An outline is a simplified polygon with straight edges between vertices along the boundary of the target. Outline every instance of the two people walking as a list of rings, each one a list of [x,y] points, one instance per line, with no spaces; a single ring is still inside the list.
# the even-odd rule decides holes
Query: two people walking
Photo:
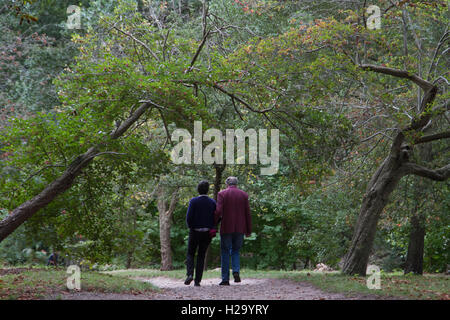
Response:
[[[195,267],[195,286],[199,286],[202,278],[206,251],[212,239],[216,234],[219,221],[220,223],[221,270],[221,276],[222,280],[218,285],[229,285],[230,273],[230,257],[233,276],[235,282],[240,282],[240,250],[243,244],[244,235],[248,237],[251,233],[251,217],[248,198],[248,194],[237,187],[238,181],[236,177],[227,177],[226,182],[227,188],[218,193],[217,202],[207,196],[210,184],[206,181],[201,181],[197,188],[199,196],[191,199],[189,205],[186,217],[186,221],[189,231],[188,249],[186,262],[187,270],[187,277],[184,284],[189,285],[194,279],[194,259],[197,251],[197,259]]]

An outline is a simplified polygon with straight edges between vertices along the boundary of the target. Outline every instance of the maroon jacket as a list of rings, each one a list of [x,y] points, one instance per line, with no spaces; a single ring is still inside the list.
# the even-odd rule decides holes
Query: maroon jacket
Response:
[[[220,233],[223,234],[231,233],[235,232],[242,233],[248,236],[251,234],[251,218],[248,198],[248,194],[233,185],[224,190],[220,191],[217,198],[217,204],[215,214],[215,223],[217,224],[220,218],[222,218],[221,223]]]

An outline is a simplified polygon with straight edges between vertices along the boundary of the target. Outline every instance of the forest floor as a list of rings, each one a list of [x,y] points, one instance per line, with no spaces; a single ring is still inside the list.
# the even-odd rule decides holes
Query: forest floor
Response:
[[[371,290],[366,287],[366,278],[345,276],[337,272],[289,271],[269,271],[241,270],[242,283],[236,283],[231,279],[230,286],[219,286],[220,278],[220,270],[212,270],[205,272],[200,287],[194,287],[193,282],[188,286],[184,285],[185,270],[163,271],[151,269],[134,269],[103,272],[81,271],[81,291],[70,291],[65,287],[68,275],[65,269],[41,268],[0,268],[0,299],[39,299],[62,300],[192,300],[212,299],[217,300],[267,300],[367,300],[390,299],[433,299],[446,300],[450,299],[450,277],[442,274],[418,276],[406,276],[399,274],[381,274],[381,290]]]

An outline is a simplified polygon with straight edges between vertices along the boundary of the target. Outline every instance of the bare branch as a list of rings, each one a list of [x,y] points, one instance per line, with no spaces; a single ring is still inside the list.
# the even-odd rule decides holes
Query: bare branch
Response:
[[[409,73],[408,71],[392,68],[380,66],[368,64],[363,64],[359,66],[365,70],[373,71],[379,73],[390,75],[401,78],[409,79],[420,87],[425,91],[426,91],[430,90],[433,86],[433,84],[428,81],[425,80],[416,75]]]
[[[443,132],[435,134],[424,136],[421,137],[415,140],[414,143],[415,144],[427,143],[428,142],[437,140],[442,139],[450,138],[450,131],[445,131],[447,132]]]
[[[167,41],[171,30],[170,27],[167,31],[167,32],[164,38],[164,41],[162,49],[163,59],[165,62],[166,58],[165,54],[167,46]]]
[[[214,84],[213,87],[218,90],[244,105],[247,108],[253,112],[260,113],[265,113],[270,111],[274,109],[274,105],[273,107],[261,110],[257,110],[253,108],[246,102],[237,96],[232,93],[229,92],[223,88],[223,87],[216,84]]]
[[[114,25],[110,26],[114,29],[127,36],[134,40],[136,42],[143,46],[155,59],[156,60],[159,62],[160,60],[158,57],[145,43],[138,39],[133,35],[132,34],[122,30]]]
[[[190,67],[184,72],[186,73],[190,72],[192,70],[195,63],[203,47],[206,42],[208,36],[210,32],[211,31],[207,31],[202,40],[191,62]]]
[[[158,109],[165,110],[163,109],[167,109],[166,108],[162,106],[157,104],[151,100],[140,100],[139,103],[146,103],[150,104],[154,107]]]
[[[444,43],[445,42],[448,35],[449,35],[448,26],[447,26],[444,32],[444,33],[440,39],[434,51],[433,57],[430,64],[429,69],[427,73],[427,77],[425,77],[429,80],[430,75],[434,66],[435,66],[435,63],[437,55],[441,47]]]
[[[434,170],[432,170],[414,163],[408,162],[403,165],[406,170],[406,174],[412,174],[427,178],[432,180],[439,181],[443,181],[447,180],[450,176],[450,164],[447,165],[441,168]]]
[[[449,86],[450,84],[448,80],[444,77],[442,75],[438,77],[437,76],[436,80],[433,81],[433,84],[435,84],[441,80],[445,82],[447,86],[448,85]]]
[[[110,136],[113,140],[118,138],[129,129],[129,127],[139,119],[147,110],[153,106],[154,106],[154,104],[149,102],[145,102],[138,108],[136,110],[129,118],[122,122],[119,126]]]
[[[167,123],[163,113],[162,110],[158,109],[159,114],[160,112],[161,119],[162,119],[166,134],[166,141],[163,148],[165,147],[168,142],[172,147],[174,146],[172,140],[170,139],[170,135]]]
[[[235,103],[235,102],[234,98],[231,98],[232,103],[234,108],[236,112],[239,116],[242,121],[244,120],[241,113],[240,112]]]
[[[202,2],[202,36],[204,39],[207,34],[206,27],[207,29],[207,19],[209,7],[208,8],[207,2],[208,1],[204,0]]]
[[[110,151],[104,151],[106,152],[101,152],[96,154],[95,157],[102,155],[107,155],[105,154],[112,155],[127,155],[126,153],[122,153]]]
[[[382,131],[377,132],[368,137],[361,140],[360,142],[364,142],[368,141],[381,134],[382,135],[387,138],[392,140],[393,138],[385,134],[385,132],[392,130],[396,130],[398,128],[388,128]]]

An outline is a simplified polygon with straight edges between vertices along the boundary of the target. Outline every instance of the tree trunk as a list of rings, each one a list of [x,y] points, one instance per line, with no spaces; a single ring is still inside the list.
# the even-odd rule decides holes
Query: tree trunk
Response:
[[[404,272],[406,274],[412,272],[415,274],[423,275],[423,260],[424,248],[425,226],[425,216],[421,214],[414,214],[411,218],[411,228],[406,262]]]
[[[214,185],[213,197],[217,202],[217,197],[221,187],[222,179],[223,172],[225,168],[225,167],[224,163],[223,165],[215,165],[215,176]]]
[[[100,147],[104,146],[106,143],[101,143],[96,146],[90,148],[84,153],[78,156],[66,169],[61,176],[56,179],[37,195],[30,200],[22,204],[11,212],[7,217],[0,221],[0,243],[23,223],[34,215],[38,211],[46,206],[51,202],[59,195],[63,193],[71,187],[76,177],[81,173],[82,169],[86,167],[98,155],[107,153],[109,152],[99,152]],[[153,105],[150,103],[143,103],[132,115],[121,123],[110,135],[110,139],[116,139],[123,135],[130,127],[134,123]]]
[[[127,258],[126,269],[130,269],[132,264],[133,256],[133,252],[132,250],[128,251],[127,256]]]
[[[426,229],[426,215],[419,212],[420,208],[420,202],[425,201],[424,195],[431,191],[429,187],[420,181],[416,185],[415,183],[414,197],[416,201],[415,211],[411,218],[410,223],[411,231],[410,231],[408,248],[406,261],[404,271],[405,274],[412,272],[415,274],[423,275],[423,271],[424,240]],[[429,163],[433,161],[432,144],[426,144],[418,146],[419,155],[421,159],[426,162]]]
[[[397,185],[401,178],[405,173],[401,166],[402,162],[398,154],[394,154],[391,153],[376,172],[369,183],[360,211],[353,236],[350,248],[344,259],[343,272],[347,274],[358,274],[362,276],[366,276],[366,270],[376,231],[377,224],[381,214],[389,199],[390,195]]]
[[[132,226],[133,236],[129,237],[129,241],[131,246],[128,251],[127,254],[127,263],[126,268],[130,270],[133,260],[133,256],[136,249],[136,235],[133,233],[136,231],[137,227],[137,211],[133,208],[131,212],[132,216]]]
[[[303,269],[307,269],[308,267],[309,261],[310,263],[310,259],[311,258],[307,257],[305,262],[304,265]]]
[[[222,179],[222,175],[225,168],[225,165],[217,165],[217,164],[213,167],[215,167],[215,175],[214,186],[213,197],[217,202],[217,196],[220,190],[221,183]],[[210,246],[209,245],[205,254],[204,270],[206,271],[208,268],[208,262],[210,259]]]
[[[160,234],[161,261],[161,270],[163,271],[172,270],[173,266],[172,259],[170,232],[172,224],[172,216],[175,209],[176,204],[178,200],[178,188],[174,191],[171,197],[170,205],[168,205],[168,201],[165,198],[165,194],[163,186],[159,186],[158,195],[157,207],[159,212]]]
[[[98,151],[94,146],[73,161],[63,173],[60,177],[55,180],[50,184],[41,192],[30,200],[22,204],[11,212],[7,217],[0,221],[0,242],[3,240],[28,219],[41,209],[48,205],[51,201],[71,187],[75,179],[81,172],[92,160],[96,155]]]
[[[358,218],[350,247],[344,259],[343,272],[347,274],[353,274],[366,275],[366,270],[376,231],[377,223],[382,212],[389,199],[390,195],[403,175],[413,174],[438,181],[444,181],[450,177],[450,164],[439,169],[433,170],[408,162],[412,146],[404,144],[406,134],[410,135],[421,131],[429,124],[434,113],[427,109],[432,105],[438,92],[438,86],[407,71],[380,66],[362,64],[359,68],[379,73],[410,80],[421,88],[425,92],[418,108],[419,114],[412,119],[409,126],[399,131],[394,139],[389,155],[370,180],[366,191]],[[413,144],[420,144],[443,138],[448,138],[448,133],[442,133],[413,139]],[[436,115],[444,113],[450,108],[447,102],[441,106],[437,106],[432,109]]]
[[[172,261],[171,242],[170,240],[171,220],[166,213],[162,215],[160,211],[160,220],[159,218],[160,226],[160,233],[161,255],[161,270],[164,271],[168,270],[172,270],[173,266]]]

